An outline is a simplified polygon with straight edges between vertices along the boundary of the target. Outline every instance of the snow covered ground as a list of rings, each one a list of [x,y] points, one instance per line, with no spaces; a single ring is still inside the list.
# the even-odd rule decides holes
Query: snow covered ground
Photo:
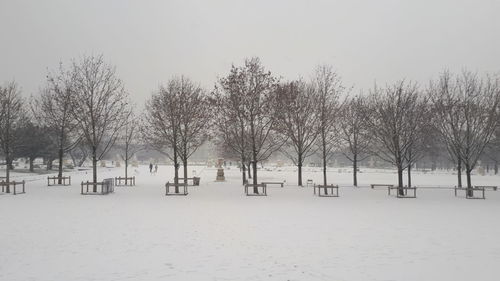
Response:
[[[191,166],[201,178],[201,187],[191,187],[187,197],[164,196],[163,184],[174,176],[171,167],[160,166],[158,175],[151,175],[145,166],[133,172],[137,177],[137,187],[117,187],[115,193],[105,196],[81,196],[78,182],[92,178],[84,172],[72,174],[72,187],[46,187],[46,176],[16,174],[16,180],[24,178],[29,181],[25,195],[0,195],[0,280],[10,281],[103,280],[476,280],[499,280],[500,248],[500,192],[488,191],[486,200],[469,200],[454,197],[451,189],[419,189],[417,199],[398,199],[387,196],[387,191],[349,187],[352,175],[345,170],[332,169],[329,175],[331,181],[342,185],[339,198],[321,198],[312,196],[312,189],[296,187],[296,175],[293,168],[284,168],[280,171],[260,171],[261,180],[286,180],[285,188],[270,187],[267,197],[245,197],[239,181],[240,175],[237,169],[226,169],[226,183],[215,182],[216,169]],[[414,178],[414,185],[454,186],[456,176],[440,173],[416,174]],[[382,183],[395,183],[396,173],[364,169],[359,176],[359,184]],[[500,176],[474,176],[474,184],[498,185]],[[318,168],[305,168],[304,179],[321,180],[321,173]],[[99,178],[122,175],[122,168],[100,170]]]

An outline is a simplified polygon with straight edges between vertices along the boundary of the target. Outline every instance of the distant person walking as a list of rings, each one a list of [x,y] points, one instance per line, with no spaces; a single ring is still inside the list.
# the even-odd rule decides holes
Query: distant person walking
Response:
[[[151,173],[152,173],[153,165],[151,162],[149,166],[150,172]]]
[[[158,169],[158,165],[156,163],[155,165],[155,173],[157,173]]]

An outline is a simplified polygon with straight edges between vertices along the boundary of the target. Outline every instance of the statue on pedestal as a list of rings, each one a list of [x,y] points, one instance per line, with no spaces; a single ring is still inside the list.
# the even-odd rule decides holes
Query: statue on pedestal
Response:
[[[223,162],[224,164],[224,159],[220,158],[219,158],[217,162],[217,172],[216,181],[225,181],[224,170],[222,166]]]

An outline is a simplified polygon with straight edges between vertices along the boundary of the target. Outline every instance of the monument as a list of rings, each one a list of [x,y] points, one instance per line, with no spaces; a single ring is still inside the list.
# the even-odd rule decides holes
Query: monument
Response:
[[[223,166],[224,160],[223,158],[219,158],[216,165],[217,167],[217,172],[216,181],[225,181],[224,170]]]

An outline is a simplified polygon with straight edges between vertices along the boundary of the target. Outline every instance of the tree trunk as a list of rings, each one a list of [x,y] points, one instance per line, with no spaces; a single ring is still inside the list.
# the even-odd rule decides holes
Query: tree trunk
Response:
[[[469,197],[473,197],[474,195],[472,187],[473,188],[471,181],[471,175],[472,169],[471,169],[469,164],[466,163],[466,169],[467,187],[467,192]]]
[[[250,127],[251,131],[252,151],[252,161],[253,175],[254,193],[258,195],[257,180],[258,180],[257,175],[257,158],[256,137],[253,116],[251,116]]]
[[[7,184],[6,189],[6,193],[10,193],[10,185],[8,184],[10,181],[10,156],[7,148],[6,157],[5,155],[6,163],[6,180],[5,180]]]
[[[251,165],[252,167],[251,162],[248,162],[248,166],[247,164],[248,170],[248,179],[252,179],[251,170]]]
[[[96,148],[97,147],[93,146],[92,151],[92,157],[93,175],[93,183],[97,183],[97,163]],[[97,185],[94,184],[93,187],[93,191],[94,193],[97,192]]]
[[[82,167],[82,166],[86,160],[87,156],[86,154],[83,158],[82,156],[82,158],[78,164],[78,167]]]
[[[257,194],[258,194],[258,188],[256,187],[257,183],[257,161],[253,160],[255,161],[252,162],[253,174],[253,184],[255,185],[254,188],[254,193]],[[255,156],[254,160],[255,158],[256,158]]]
[[[457,171],[458,183],[458,187],[461,188],[462,186],[462,181],[461,174],[462,168],[461,164],[461,160],[459,157],[457,165]]]
[[[79,166],[78,165],[76,157],[75,158],[74,154],[72,150],[68,152],[70,153],[69,154],[72,160],[74,168],[75,167]]]
[[[356,188],[357,186],[357,153],[354,153],[353,156],[353,184]]]
[[[179,171],[179,166],[180,166],[178,162],[177,164],[177,160],[174,160],[174,183],[177,185],[179,182],[179,174],[178,169]],[[178,186],[175,186],[175,193],[179,193],[179,190]]]
[[[411,164],[408,165],[407,176],[407,181],[408,187],[411,187]]]
[[[494,174],[497,175],[498,173],[498,163],[496,160],[494,163]]]
[[[125,185],[129,184],[128,183],[128,161],[127,156],[124,162],[126,163],[124,163],[125,165]]]
[[[47,171],[51,171],[53,168],[53,163],[54,159],[50,158],[48,159],[47,160]]]
[[[245,163],[245,160],[243,156],[241,160],[242,176],[242,184],[244,185],[246,182],[246,167],[244,163]]]
[[[397,170],[398,168],[398,191],[399,195],[404,196],[403,184],[403,172],[402,165],[398,165]]]
[[[188,159],[184,158],[183,163],[183,171],[184,179],[184,183],[187,183],[188,173],[187,160]]]
[[[34,161],[34,157],[29,157],[29,170],[30,172],[34,172],[34,163],[33,165]]]
[[[58,154],[59,158],[58,175],[59,179],[58,180],[58,184],[62,184],[62,180],[61,178],[63,174],[63,149],[61,148],[59,148],[59,152]]]
[[[326,186],[327,184],[327,163],[326,146],[326,138],[325,140],[323,133],[322,136],[322,145],[323,149],[322,151],[323,169],[323,185]]]
[[[299,154],[298,157],[298,166],[297,164],[298,170],[298,185],[302,187],[302,155]]]

